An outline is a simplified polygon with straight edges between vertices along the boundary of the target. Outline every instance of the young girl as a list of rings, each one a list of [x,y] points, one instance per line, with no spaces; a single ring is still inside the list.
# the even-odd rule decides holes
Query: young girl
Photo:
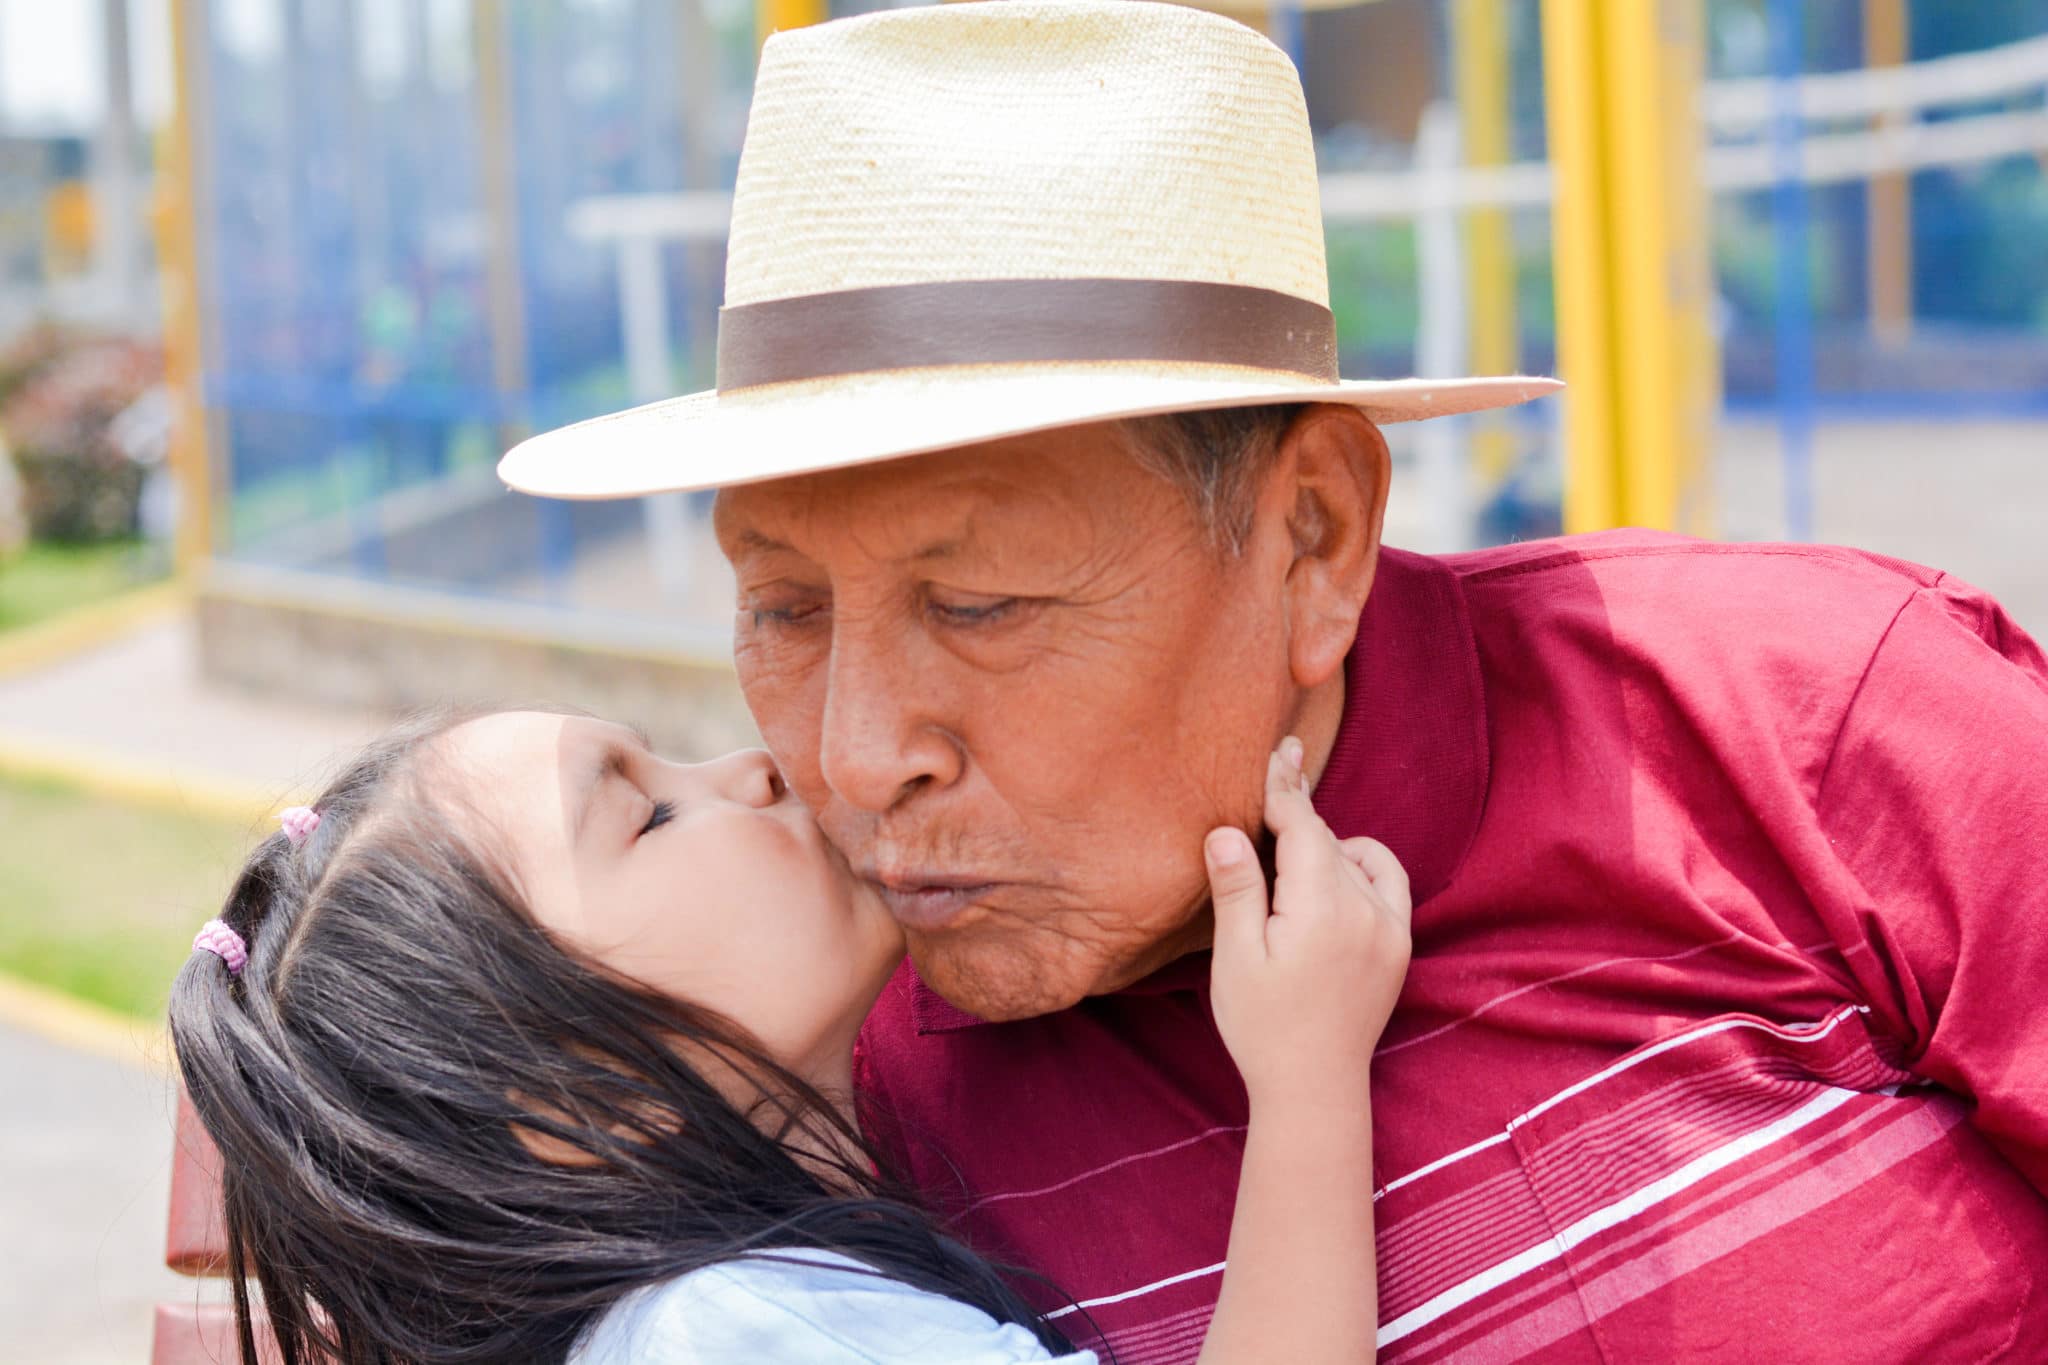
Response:
[[[246,1277],[253,1276],[286,1365],[308,1362],[903,1362],[1095,1362],[1034,1311],[1006,1272],[959,1243],[890,1181],[861,1139],[850,1081],[854,1035],[904,950],[875,892],[854,877],[760,751],[689,766],[660,760],[633,731],[580,716],[519,710],[411,723],[376,744],[254,853],[175,984],[170,1023],[186,1086],[222,1157],[228,1243],[244,1365],[258,1360]],[[1408,893],[1398,864],[1370,840],[1336,841],[1311,807],[1292,739],[1269,761],[1265,820],[1277,838],[1274,898],[1247,835],[1219,828],[1206,846],[1215,910],[1213,1010],[1249,1091],[1251,1122],[1221,1295],[1201,1362],[1370,1360],[1375,1326],[1367,1062],[1406,969]]]

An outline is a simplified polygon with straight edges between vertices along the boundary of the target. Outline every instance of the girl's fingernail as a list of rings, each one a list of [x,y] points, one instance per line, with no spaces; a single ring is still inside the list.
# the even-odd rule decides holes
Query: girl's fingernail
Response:
[[[1298,770],[1304,765],[1304,745],[1298,737],[1289,736],[1282,740],[1281,751],[1286,762]]]
[[[1211,832],[1206,841],[1206,851],[1211,862],[1218,867],[1234,866],[1243,860],[1244,844],[1238,839],[1233,831],[1219,829]]]

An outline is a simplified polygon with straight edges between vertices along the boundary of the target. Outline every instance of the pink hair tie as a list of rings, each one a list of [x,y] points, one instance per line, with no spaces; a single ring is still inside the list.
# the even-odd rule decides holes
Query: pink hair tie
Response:
[[[293,848],[300,847],[317,828],[321,818],[318,812],[308,807],[297,806],[284,810],[279,817],[284,832]]]
[[[203,950],[214,953],[223,960],[231,974],[239,975],[247,960],[247,947],[242,937],[218,918],[206,922],[195,937],[193,947],[195,951]]]

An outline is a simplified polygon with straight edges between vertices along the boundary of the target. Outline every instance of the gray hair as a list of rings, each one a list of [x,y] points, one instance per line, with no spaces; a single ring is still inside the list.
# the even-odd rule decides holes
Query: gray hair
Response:
[[[1274,404],[1173,413],[1124,420],[1118,424],[1128,450],[1142,467],[1179,487],[1217,548],[1235,556],[1244,548],[1260,483],[1289,424],[1304,404]]]

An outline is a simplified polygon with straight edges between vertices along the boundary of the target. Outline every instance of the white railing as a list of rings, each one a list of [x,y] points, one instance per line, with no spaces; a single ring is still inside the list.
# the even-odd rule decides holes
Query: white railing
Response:
[[[1864,119],[2028,93],[2041,89],[2048,66],[2048,35],[1981,51],[1880,68],[1867,68],[1804,76],[1796,80],[1793,104],[1801,118],[1812,121]],[[1775,114],[1778,82],[1768,77],[1712,82],[1703,89],[1702,112],[1710,127],[1718,134],[1764,133]]]

